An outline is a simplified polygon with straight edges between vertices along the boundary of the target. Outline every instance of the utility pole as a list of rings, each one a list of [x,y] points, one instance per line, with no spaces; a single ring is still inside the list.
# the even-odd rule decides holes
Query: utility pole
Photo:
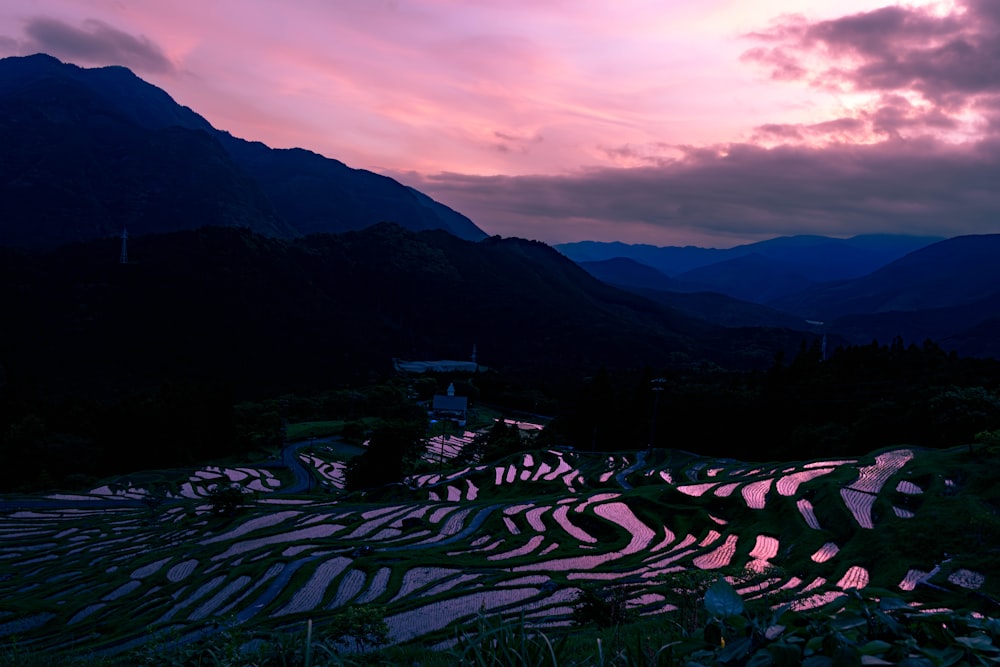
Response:
[[[128,237],[127,232],[127,228],[123,226],[121,237],[121,245],[120,260],[120,264],[128,264],[127,239]]]

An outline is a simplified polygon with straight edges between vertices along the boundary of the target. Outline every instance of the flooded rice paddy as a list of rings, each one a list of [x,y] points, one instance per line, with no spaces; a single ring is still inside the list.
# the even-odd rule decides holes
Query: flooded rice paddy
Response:
[[[769,467],[705,460],[629,471],[629,489],[614,479],[637,459],[551,450],[519,455],[493,466],[472,466],[409,478],[380,503],[359,495],[346,500],[324,494],[281,497],[281,471],[211,467],[192,472],[159,504],[136,502],[150,495],[144,487],[123,484],[98,487],[88,494],[55,495],[36,507],[13,508],[0,514],[0,599],[4,600],[0,640],[17,634],[19,642],[57,647],[71,641],[109,652],[158,630],[192,637],[223,620],[230,625],[266,620],[271,626],[294,628],[351,604],[383,603],[393,642],[423,637],[472,620],[482,609],[512,617],[523,613],[541,624],[565,624],[579,586],[587,582],[615,582],[629,587],[629,605],[645,615],[671,612],[664,590],[671,574],[690,569],[744,568],[762,576],[747,595],[764,595],[775,589],[794,595],[800,608],[811,608],[872,584],[911,592],[924,582],[976,591],[988,583],[987,574],[954,565],[936,572],[915,562],[902,580],[884,581],[878,567],[844,561],[845,544],[823,528],[837,524],[840,536],[878,529],[882,522],[919,515],[919,509],[895,507],[899,500],[949,490],[943,482],[933,489],[904,478],[914,453],[904,448],[854,460],[820,461]],[[212,483],[235,483],[254,491],[248,511],[233,517],[215,517],[205,499]],[[343,469],[313,453],[297,456],[316,476],[335,484]],[[788,525],[766,533],[756,523],[771,510],[781,511]],[[783,569],[790,558],[805,564],[798,573]],[[877,511],[880,502],[898,511]]]

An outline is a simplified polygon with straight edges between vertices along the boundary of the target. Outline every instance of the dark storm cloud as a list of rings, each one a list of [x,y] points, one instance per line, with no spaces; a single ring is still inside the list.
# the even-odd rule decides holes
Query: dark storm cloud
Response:
[[[591,238],[615,228],[646,229],[663,240],[690,230],[721,237],[748,238],[808,233],[846,236],[863,233],[956,234],[996,232],[1000,205],[1000,144],[984,142],[960,149],[928,139],[861,145],[842,143],[821,147],[785,146],[769,149],[750,144],[730,145],[724,150],[691,149],[684,158],[660,166],[626,169],[598,169],[564,176],[482,177],[442,174],[411,183],[461,211],[478,212],[474,219],[490,232],[503,228],[506,234],[560,240]],[[545,227],[532,232],[531,221],[544,221]]]
[[[757,61],[769,66],[775,79],[805,79],[818,86],[827,87],[841,86],[861,91],[913,91],[942,109],[955,110],[964,107],[975,96],[1000,92],[1000,4],[994,0],[965,0],[957,10],[945,15],[937,15],[927,8],[894,6],[831,20],[809,23],[799,18],[785,18],[766,31],[749,35],[766,44],[744,54],[745,59]],[[815,69],[809,67],[810,58],[818,58],[833,64]]]
[[[84,21],[82,27],[78,28],[53,18],[37,17],[27,21],[25,31],[28,42],[21,47],[22,52],[45,52],[65,60],[96,65],[122,65],[139,72],[160,74],[173,72],[174,66],[158,46],[145,37],[135,37],[98,20],[92,19]]]

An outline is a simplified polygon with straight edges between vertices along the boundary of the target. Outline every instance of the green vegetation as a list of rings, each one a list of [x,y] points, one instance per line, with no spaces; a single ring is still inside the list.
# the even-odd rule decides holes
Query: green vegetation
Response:
[[[804,451],[830,456],[856,455],[894,444],[940,448],[973,441],[1000,427],[1000,362],[994,359],[970,359],[947,353],[931,341],[906,346],[902,341],[836,348],[823,360],[818,338],[812,346],[803,345],[794,356],[778,355],[766,370],[734,370],[708,364],[640,371],[606,369],[591,375],[564,396],[557,417],[543,435],[550,441],[574,444],[577,448],[603,451],[641,448],[653,436],[654,446],[681,449],[701,454],[763,460],[795,460]],[[666,378],[656,399],[651,388],[653,378]]]
[[[337,435],[352,443],[361,444],[386,421],[422,421],[427,413],[417,405],[454,383],[473,405],[466,430],[488,428],[505,411],[487,405],[552,412],[557,416],[538,437],[537,447],[570,446],[583,451],[621,451],[646,447],[652,437],[656,448],[669,447],[706,455],[747,457],[747,442],[754,442],[752,459],[792,460],[805,450],[831,456],[855,455],[895,443],[938,448],[960,443],[988,447],[1000,425],[1000,363],[986,359],[965,359],[946,353],[932,343],[905,347],[899,343],[839,348],[821,362],[818,347],[804,347],[788,362],[780,354],[766,371],[727,370],[707,363],[638,371],[602,370],[584,376],[523,371],[368,379],[331,389],[308,389],[267,398],[237,400],[229,387],[203,381],[179,381],[131,391],[115,398],[68,398],[57,403],[13,397],[0,389],[0,456],[9,463],[0,470],[0,492],[84,487],[108,475],[226,460],[262,460],[274,455],[282,442]],[[485,460],[518,450],[522,444],[498,431],[469,450]],[[667,379],[654,401],[651,380],[662,377]],[[445,433],[457,435],[463,430],[444,422]]]
[[[328,636],[334,643],[339,643],[349,640],[355,654],[363,654],[375,649],[386,643],[388,635],[388,627],[384,619],[386,615],[385,607],[374,605],[351,605],[336,615],[331,621]]]
[[[225,516],[233,516],[248,506],[247,496],[248,492],[239,485],[230,483],[231,484],[216,484],[209,488],[207,497],[211,510],[215,514]]]
[[[340,420],[329,420],[325,421],[312,421],[289,424],[286,430],[287,437],[289,441],[294,441],[311,438],[319,438],[342,435],[347,422]]]
[[[383,607],[351,607],[339,613],[331,630],[318,633],[309,619],[305,632],[255,636],[228,630],[194,646],[161,636],[123,658],[64,655],[57,659],[18,644],[15,639],[0,645],[0,664],[16,667],[49,667],[56,664],[80,667],[199,665],[207,667],[266,666],[341,667],[357,665],[462,665],[472,667],[695,667],[699,665],[793,666],[860,665],[905,665],[909,667],[996,664],[1000,656],[1000,620],[958,612],[921,612],[882,590],[864,596],[855,591],[818,610],[797,612],[793,605],[748,605],[725,579],[720,577],[703,589],[696,602],[702,621],[686,627],[658,618],[639,620],[632,614],[588,618],[605,630],[585,632],[537,628],[522,616],[508,620],[480,613],[474,625],[456,632],[450,648],[430,650],[418,646],[378,648],[386,638]],[[595,601],[615,599],[613,590],[580,596],[573,615],[581,620],[596,611]]]

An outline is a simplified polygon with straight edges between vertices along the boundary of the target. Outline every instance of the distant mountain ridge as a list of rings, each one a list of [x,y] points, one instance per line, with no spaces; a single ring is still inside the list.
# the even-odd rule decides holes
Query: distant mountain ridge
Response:
[[[739,299],[703,284],[683,282],[684,273],[680,278],[671,278],[651,267],[628,258],[618,257],[612,259],[589,262],[578,262],[579,266],[596,278],[609,284],[632,291],[688,316],[705,320],[728,327],[781,327],[798,330],[812,329],[801,317],[781,312],[747,299]],[[742,262],[743,258],[721,262],[719,266]],[[695,274],[698,269],[689,273]]]
[[[921,310],[970,304],[1000,292],[1000,267],[996,260],[1000,253],[1000,234],[960,236],[938,242],[917,250],[867,275],[858,278],[815,286],[790,296],[772,301],[771,306],[811,317],[830,319],[850,314]]]
[[[783,260],[770,258],[757,253],[751,253],[688,271],[676,276],[676,280],[686,287],[681,291],[714,291],[742,300],[760,304],[767,303],[777,298],[798,292],[817,281],[803,275],[801,266]]]
[[[414,189],[375,173],[356,169],[303,149],[274,150],[258,142],[245,141],[215,128],[193,110],[177,104],[167,93],[120,67],[85,69],[42,54],[0,59],[0,137],[5,153],[0,163],[0,244],[19,246],[52,246],[121,234],[123,226],[133,235],[167,232],[210,225],[243,226],[268,236],[291,237],[320,232],[333,233],[361,229],[379,222],[394,222],[412,230],[443,229],[463,239],[478,240],[487,237],[471,220]]]
[[[799,330],[827,332],[854,344],[901,339],[909,343],[932,339],[967,356],[1000,356],[1000,267],[995,258],[1000,255],[1000,235],[972,235],[934,241],[929,237],[879,235],[840,240],[814,236],[781,238],[724,251],[696,248],[661,248],[589,242],[557,246],[565,255],[590,258],[612,253],[617,256],[604,260],[576,259],[580,266],[602,281],[633,291],[684,313],[727,326],[783,326]],[[846,257],[863,257],[865,262],[875,263],[899,255],[862,276],[821,282],[807,276],[838,274]],[[672,258],[674,267],[700,266],[670,276],[630,255],[650,261]],[[825,264],[824,248],[839,247],[831,264]],[[798,274],[807,260],[816,265]],[[798,252],[797,262],[786,261]]]
[[[683,274],[712,265],[746,256],[755,255],[783,264],[786,270],[797,272],[810,281],[817,282],[845,279],[862,276],[914,250],[944,239],[940,237],[874,234],[842,239],[813,235],[802,235],[776,238],[726,249],[668,246],[588,241],[559,244],[553,246],[571,259],[578,262],[590,262],[622,257],[631,259],[656,269],[670,277],[679,277]]]
[[[769,305],[779,310],[822,321],[828,330],[836,331],[855,341],[878,339],[883,341],[898,336],[910,342],[930,338],[965,355],[1000,357],[1000,275],[1000,266],[996,261],[1000,248],[1000,234],[953,237],[915,251],[863,277],[813,286],[801,292],[772,301]]]

